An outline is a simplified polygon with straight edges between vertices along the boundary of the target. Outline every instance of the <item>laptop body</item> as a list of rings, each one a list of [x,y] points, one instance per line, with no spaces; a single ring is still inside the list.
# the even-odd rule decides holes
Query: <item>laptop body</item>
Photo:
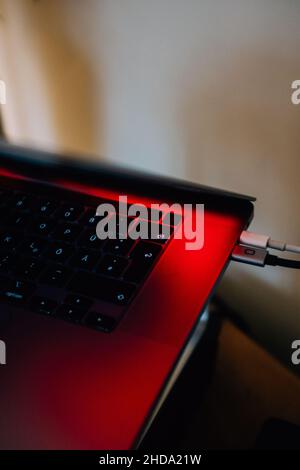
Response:
[[[1,226],[0,231],[0,339],[6,344],[6,364],[0,366],[0,417],[0,449],[130,449],[138,446],[169,389],[179,368],[183,366],[191,340],[197,332],[207,304],[228,263],[231,252],[240,234],[249,224],[253,215],[252,198],[170,179],[140,174],[109,166],[87,165],[54,155],[1,144],[0,155]],[[187,250],[185,238],[175,238],[176,222],[172,224],[173,236],[167,240],[138,240],[118,248],[118,240],[101,241],[89,238],[95,233],[95,226],[89,222],[100,202],[116,203],[120,195],[128,195],[129,203],[143,204],[148,207],[153,203],[204,204],[204,247],[198,250]],[[150,254],[152,263],[146,266],[144,257]],[[72,232],[70,239],[64,239],[67,228]],[[40,225],[47,225],[44,233],[39,232]],[[83,257],[89,261],[88,266],[81,265]],[[116,270],[112,262],[116,257],[118,265]],[[163,225],[164,213],[159,222]],[[71,211],[71,219],[65,217]]]

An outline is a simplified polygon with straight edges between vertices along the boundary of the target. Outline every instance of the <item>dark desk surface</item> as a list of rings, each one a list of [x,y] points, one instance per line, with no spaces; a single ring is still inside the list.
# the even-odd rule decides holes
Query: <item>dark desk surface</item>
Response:
[[[150,432],[149,439],[145,441],[145,447],[149,446],[176,449],[240,449],[253,447],[264,423],[273,416],[300,425],[300,379],[285,368],[252,340],[242,332],[227,319],[223,319],[219,326],[215,344],[211,346],[211,363],[207,370],[203,369],[203,351],[197,350],[178,381],[167,402]],[[168,438],[160,436],[168,434]]]

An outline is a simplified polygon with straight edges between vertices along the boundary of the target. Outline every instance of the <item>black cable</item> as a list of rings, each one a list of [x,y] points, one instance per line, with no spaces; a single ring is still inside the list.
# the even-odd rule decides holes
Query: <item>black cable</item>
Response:
[[[265,261],[266,266],[267,265],[274,266],[279,266],[283,267],[296,269],[300,269],[300,261],[296,260],[282,258],[273,255],[267,254]]]

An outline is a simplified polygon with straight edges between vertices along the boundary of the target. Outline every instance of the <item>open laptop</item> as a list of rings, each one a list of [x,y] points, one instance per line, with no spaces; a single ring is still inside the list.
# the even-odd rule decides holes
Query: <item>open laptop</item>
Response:
[[[253,206],[251,198],[180,181],[135,173],[108,166],[84,165],[58,156],[2,144],[0,148],[0,338],[6,344],[6,365],[0,365],[0,449],[130,449],[138,446],[188,354],[191,342],[199,332],[203,312],[229,260],[231,252],[240,234],[249,224],[253,215]],[[129,203],[148,207],[152,204],[191,204],[190,216],[194,215],[196,204],[204,204],[204,243],[201,249],[187,249],[185,237],[175,237],[184,223],[181,213],[158,210],[154,223],[160,227],[159,235],[149,239],[116,237],[105,240],[99,239],[96,228],[101,217],[97,211],[98,205],[108,203],[116,211],[111,217],[118,215],[119,197],[126,195]],[[146,217],[120,215],[129,223],[152,224]],[[168,236],[164,236],[164,227],[169,229]]]

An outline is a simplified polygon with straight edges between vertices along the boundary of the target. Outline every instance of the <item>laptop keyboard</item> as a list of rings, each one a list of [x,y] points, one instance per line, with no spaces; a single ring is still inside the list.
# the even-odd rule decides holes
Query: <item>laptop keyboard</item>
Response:
[[[58,318],[106,332],[112,331],[115,327],[167,245],[168,239],[164,234],[163,214],[159,214],[160,234],[155,240],[110,239],[101,241],[96,234],[96,226],[100,219],[96,214],[96,208],[100,202],[108,202],[116,206],[114,201],[100,200],[93,206],[81,205],[45,197],[25,191],[17,191],[5,188],[0,193],[0,295],[1,301],[15,304],[38,313]],[[151,224],[149,221],[136,219],[134,223]],[[181,221],[173,217],[171,222],[175,225]],[[133,222],[131,217],[127,222]]]

